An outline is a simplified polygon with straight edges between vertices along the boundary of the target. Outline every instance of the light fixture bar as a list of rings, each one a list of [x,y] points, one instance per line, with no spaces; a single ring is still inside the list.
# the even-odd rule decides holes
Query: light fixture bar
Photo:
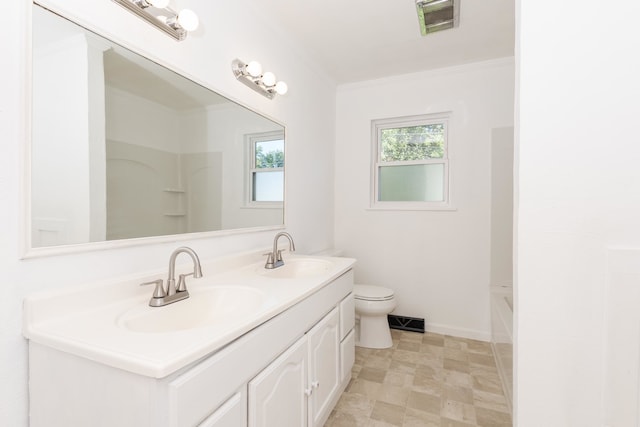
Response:
[[[278,94],[283,95],[288,91],[286,83],[280,81],[276,82],[275,76],[269,72],[262,73],[262,67],[256,62],[249,63],[249,65],[238,59],[232,60],[232,71],[237,80],[238,80],[255,91],[261,94],[269,99],[273,99]],[[255,70],[251,68],[251,64],[255,66]]]
[[[181,41],[185,39],[187,35],[187,31],[180,27],[175,28],[162,21],[144,8],[136,4],[131,0],[112,0],[120,5],[165,33],[179,41]],[[168,8],[164,8],[174,15],[178,14]]]

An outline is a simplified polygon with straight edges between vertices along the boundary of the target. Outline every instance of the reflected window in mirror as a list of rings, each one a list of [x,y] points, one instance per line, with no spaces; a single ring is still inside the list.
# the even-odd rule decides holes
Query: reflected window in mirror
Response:
[[[281,207],[284,199],[284,134],[280,132],[267,132],[247,135],[249,159],[249,172],[247,177],[249,201],[248,205],[256,207]]]

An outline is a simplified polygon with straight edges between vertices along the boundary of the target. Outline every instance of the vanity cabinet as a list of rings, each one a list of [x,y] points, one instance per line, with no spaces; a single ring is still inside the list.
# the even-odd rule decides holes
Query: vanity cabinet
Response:
[[[298,427],[305,426],[307,421],[307,395],[308,391],[307,384],[308,356],[306,335],[290,348],[249,383],[249,427],[269,427],[273,426],[286,427]]]
[[[354,354],[353,340],[354,316],[352,306],[353,272],[348,270],[258,326],[208,355],[163,378],[156,378],[114,367],[57,349],[52,345],[29,340],[30,398],[30,426],[64,427],[88,425],[96,427],[259,427],[319,427],[325,422],[349,381]]]
[[[298,341],[249,383],[249,427],[300,427],[305,426],[314,427],[323,425],[335,403],[335,398],[341,393],[339,329],[340,310],[337,306]]]

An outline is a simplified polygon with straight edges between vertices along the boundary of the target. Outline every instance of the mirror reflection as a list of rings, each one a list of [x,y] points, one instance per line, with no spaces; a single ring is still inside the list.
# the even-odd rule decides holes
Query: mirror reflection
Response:
[[[34,7],[31,178],[31,247],[39,247],[209,231],[283,225],[284,181],[284,127],[225,98],[220,95],[40,7]]]

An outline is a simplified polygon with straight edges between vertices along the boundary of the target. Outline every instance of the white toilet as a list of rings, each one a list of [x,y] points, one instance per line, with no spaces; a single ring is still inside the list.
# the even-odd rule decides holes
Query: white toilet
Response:
[[[384,287],[368,285],[361,285],[355,284],[354,288],[355,308],[356,318],[359,318],[359,332],[356,337],[356,345],[360,347],[373,348],[377,349],[388,348],[392,346],[392,341],[387,316],[390,313],[395,309],[396,303],[393,290]]]

